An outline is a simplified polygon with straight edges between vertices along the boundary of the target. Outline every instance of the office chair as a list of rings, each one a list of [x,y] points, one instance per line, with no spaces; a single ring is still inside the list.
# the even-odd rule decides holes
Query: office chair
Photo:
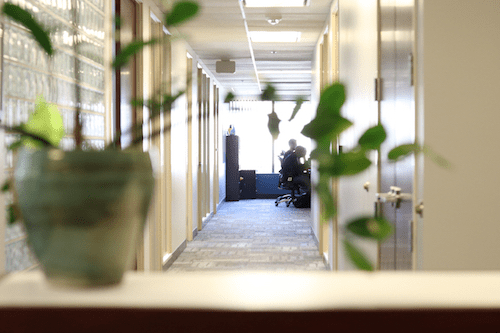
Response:
[[[282,174],[282,170],[280,170],[280,177],[279,186],[278,186],[280,189],[289,190],[291,191],[291,194],[286,194],[278,197],[275,202],[275,206],[278,206],[280,202],[285,202],[287,207],[289,207],[291,203],[293,203],[297,200],[295,194],[297,190],[297,194],[298,193],[300,189],[298,184],[293,182],[293,178],[292,176],[286,177]]]

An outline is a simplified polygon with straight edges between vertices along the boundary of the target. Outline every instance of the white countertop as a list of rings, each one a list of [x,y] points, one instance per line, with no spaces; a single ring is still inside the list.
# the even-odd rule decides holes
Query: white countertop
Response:
[[[500,272],[455,272],[451,273],[393,272],[366,273],[362,272],[344,272],[340,273],[324,272],[276,273],[238,271],[234,272],[190,273],[176,274],[127,272],[121,284],[111,287],[88,289],[72,289],[57,287],[48,284],[41,272],[26,272],[10,274],[0,280],[0,307],[81,307],[207,309],[216,310],[259,311],[295,311],[353,309],[427,309],[446,308],[450,309],[471,308],[500,308]]]

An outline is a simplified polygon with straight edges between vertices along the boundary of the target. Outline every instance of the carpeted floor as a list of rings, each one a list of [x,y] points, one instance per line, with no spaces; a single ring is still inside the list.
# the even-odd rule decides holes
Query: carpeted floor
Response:
[[[198,234],[166,272],[175,272],[217,270],[261,270],[272,271],[325,270],[326,268],[320,255],[310,225],[310,209],[297,209],[292,204],[289,208],[283,203],[276,207],[273,199],[269,200],[254,199],[222,203],[216,215],[209,220]]]

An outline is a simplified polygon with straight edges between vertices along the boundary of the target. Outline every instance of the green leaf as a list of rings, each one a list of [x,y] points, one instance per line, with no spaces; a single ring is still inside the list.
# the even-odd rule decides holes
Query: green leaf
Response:
[[[268,124],[268,128],[273,138],[273,140],[276,140],[278,137],[280,132],[279,129],[279,124],[281,120],[278,118],[277,114],[273,111],[272,113],[267,116],[269,117]]]
[[[305,99],[301,97],[300,97],[296,100],[296,104],[292,113],[291,117],[290,117],[289,121],[292,121],[295,117],[303,104],[305,101]]]
[[[393,229],[392,225],[388,221],[383,218],[367,217],[363,217],[350,221],[347,225],[347,230],[361,237],[373,239],[378,241],[382,241],[388,237],[392,233]]]
[[[422,149],[419,144],[413,143],[411,144],[404,144],[396,147],[391,150],[388,154],[388,159],[394,161],[399,160],[413,153],[417,153],[423,150]]]
[[[348,257],[351,261],[358,269],[368,271],[372,271],[374,270],[373,266],[370,261],[364,254],[349,241],[344,239],[343,244],[344,242],[344,248]]]
[[[126,65],[129,61],[131,57],[142,50],[145,46],[152,45],[159,41],[155,39],[153,39],[148,41],[136,40],[132,42],[123,48],[117,55],[111,66],[116,69],[120,68]]]
[[[176,95],[164,94],[163,97],[163,102],[159,105],[161,106],[159,110],[159,111],[163,113],[170,112],[172,108],[173,105],[177,99],[185,93],[185,91],[180,91],[175,94]],[[159,115],[154,113],[152,115],[153,117]]]
[[[122,22],[121,17],[119,16],[115,16],[114,21],[115,25],[115,29],[119,30],[121,28]]]
[[[341,133],[351,126],[353,125],[353,123],[339,115],[325,116],[321,116],[317,115],[311,122],[305,125],[301,133],[305,136],[313,139],[317,141],[324,140],[328,140],[330,141],[334,139]]]
[[[264,101],[277,101],[276,90],[273,85],[267,85],[263,92],[262,93],[260,98]]]
[[[19,140],[14,142],[10,145],[9,145],[8,149],[11,150],[15,150],[19,149],[22,145],[22,140]]]
[[[131,101],[131,105],[134,107],[142,107],[147,105],[147,101],[146,101],[143,99],[132,99]]]
[[[322,116],[331,116],[336,114],[339,115],[341,106],[345,103],[345,89],[343,85],[339,83],[334,83],[323,90],[320,97],[320,101],[317,108],[317,115]]]
[[[425,145],[424,145],[422,149],[425,156],[429,157],[431,160],[439,166],[445,168],[451,168],[452,164],[446,159],[440,155],[436,153],[429,147]]]
[[[320,177],[319,183],[315,186],[315,190],[324,208],[324,221],[334,217],[336,214],[336,208],[334,198],[331,192],[329,185],[329,179],[325,177]]]
[[[19,208],[14,204],[12,204],[7,207],[7,220],[8,224],[12,225],[13,224],[17,221],[20,220],[21,216],[19,210]]]
[[[1,189],[1,192],[6,192],[10,190],[11,186],[11,180],[9,179],[10,180],[6,180],[3,185]]]
[[[381,125],[377,125],[367,130],[360,138],[358,142],[361,147],[368,150],[370,149],[375,150],[379,149],[381,145],[385,140],[387,136],[384,127]]]
[[[49,35],[35,19],[31,13],[25,10],[18,6],[9,3],[5,3],[2,8],[2,13],[19,23],[28,29],[38,43],[45,51],[49,56],[53,55],[54,51]]]
[[[48,141],[52,146],[57,147],[64,136],[64,130],[63,119],[57,107],[53,104],[47,103],[42,95],[39,95],[36,100],[35,110],[30,116],[27,123],[22,127],[25,131],[38,136]],[[34,148],[39,148],[44,146],[40,141],[27,137],[22,137],[23,145]]]
[[[324,172],[324,173],[334,177],[349,176],[357,174],[367,169],[373,163],[365,156],[364,152],[356,151],[355,152],[343,153],[337,154],[339,155],[334,155],[330,162],[331,163],[323,163],[323,165],[320,165],[318,169],[320,173]]]
[[[234,100],[235,99],[235,95],[231,92],[229,92],[226,96],[224,100],[224,103],[228,103]]]
[[[199,10],[199,6],[197,2],[193,1],[178,1],[174,6],[171,12],[167,13],[165,16],[165,22],[166,26],[174,26],[179,24],[193,17],[197,14]]]

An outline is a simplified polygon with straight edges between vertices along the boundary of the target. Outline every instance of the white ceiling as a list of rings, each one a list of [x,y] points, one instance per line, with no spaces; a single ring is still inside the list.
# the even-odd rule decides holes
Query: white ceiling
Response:
[[[249,31],[301,31],[301,40],[296,43],[251,43],[254,53],[257,72],[268,70],[280,71],[301,70],[308,73],[293,74],[289,73],[259,74],[260,85],[263,90],[267,83],[273,83],[281,99],[292,99],[296,96],[304,96],[309,100],[311,88],[311,69],[314,49],[317,42],[324,30],[332,0],[310,0],[310,6],[295,8],[249,8],[242,5]],[[201,6],[201,12],[196,18],[181,26],[178,30],[185,35],[190,45],[204,64],[215,76],[222,86],[228,89],[232,89],[237,97],[250,98],[260,94],[259,86],[251,56],[251,50],[247,36],[243,15],[240,5],[240,0],[198,0]],[[230,60],[236,62],[236,70],[235,74],[216,73],[215,63],[220,60]],[[267,18],[282,17],[281,23],[274,26],[268,23]],[[276,55],[270,52],[276,50]]]

